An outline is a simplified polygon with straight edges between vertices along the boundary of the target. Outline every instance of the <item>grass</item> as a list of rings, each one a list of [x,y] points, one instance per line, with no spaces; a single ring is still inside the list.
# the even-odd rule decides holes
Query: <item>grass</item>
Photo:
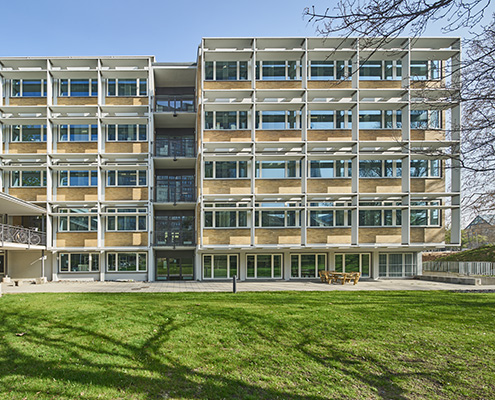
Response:
[[[273,292],[269,293],[87,294],[28,294],[6,295],[0,299],[0,399],[287,399],[300,400],[343,399],[495,399],[495,293],[408,292]]]
[[[457,261],[461,262],[468,261],[478,261],[495,262],[495,245],[488,245],[476,249],[468,250],[437,258],[435,261]]]

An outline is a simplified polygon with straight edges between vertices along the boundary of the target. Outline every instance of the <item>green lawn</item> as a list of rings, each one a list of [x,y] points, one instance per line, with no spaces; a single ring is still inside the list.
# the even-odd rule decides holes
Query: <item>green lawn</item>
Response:
[[[0,399],[176,399],[282,399],[315,400],[332,398],[341,399],[495,399],[495,294],[478,293],[424,292],[280,292],[276,293],[80,294],[48,294],[6,295],[0,299]]]
[[[478,261],[495,262],[495,245],[488,245],[476,249],[468,250],[437,258],[435,261]]]

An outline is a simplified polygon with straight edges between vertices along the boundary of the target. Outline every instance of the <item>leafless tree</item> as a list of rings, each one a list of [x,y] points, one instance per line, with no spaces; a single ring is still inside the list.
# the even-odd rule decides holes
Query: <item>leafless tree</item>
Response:
[[[324,36],[363,37],[378,37],[385,41],[406,34],[413,37],[422,35],[427,27],[434,24],[441,25],[442,33],[455,34],[459,32],[469,32],[463,40],[463,46],[467,49],[462,66],[463,83],[459,99],[463,107],[463,120],[460,128],[462,137],[461,162],[463,169],[463,204],[465,212],[471,214],[495,209],[495,20],[485,26],[481,24],[490,4],[491,0],[339,0],[333,9],[318,10],[314,6],[305,8],[304,13],[307,20],[315,25],[317,33]]]

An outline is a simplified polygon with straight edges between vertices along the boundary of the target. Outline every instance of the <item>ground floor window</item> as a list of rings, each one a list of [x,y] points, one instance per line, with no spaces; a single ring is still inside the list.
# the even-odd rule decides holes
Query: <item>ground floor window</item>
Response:
[[[417,274],[417,267],[416,258],[415,254],[411,253],[379,253],[379,277],[399,277],[412,276]]]
[[[291,254],[291,278],[314,278],[319,276],[319,271],[325,271],[327,262],[326,261],[326,254]]]
[[[335,254],[335,272],[360,272],[362,277],[369,277],[370,263],[371,258],[369,253],[365,253],[361,254]]]
[[[59,259],[60,272],[92,272],[99,271],[99,253],[61,253]]]
[[[230,278],[234,276],[234,275],[238,276],[238,255],[214,254],[216,255],[203,255],[203,273],[204,279],[215,279]]]
[[[108,253],[107,258],[107,271],[112,272],[145,272],[147,269],[147,253]]]
[[[4,254],[0,254],[0,274],[5,274],[5,256]]]
[[[247,255],[247,278],[282,278],[282,254],[258,254],[256,255]]]

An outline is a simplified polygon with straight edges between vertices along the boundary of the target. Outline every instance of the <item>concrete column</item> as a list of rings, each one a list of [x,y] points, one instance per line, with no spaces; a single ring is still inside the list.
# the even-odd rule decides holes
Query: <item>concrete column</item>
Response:
[[[52,281],[57,281],[59,280],[58,277],[58,254],[57,252],[52,252]]]
[[[379,276],[379,252],[377,251],[373,251],[371,257],[370,277],[370,278],[374,280],[378,280]]]
[[[241,252],[239,255],[239,264],[238,279],[241,281],[245,281],[247,276],[247,257],[246,252]]]
[[[290,280],[291,276],[291,260],[290,253],[289,251],[285,251],[284,253],[283,251],[283,279],[287,281]]]
[[[202,259],[203,255],[201,253],[197,252],[196,252],[194,260],[194,276],[197,281],[201,281],[203,280],[202,271]]]
[[[150,282],[154,282],[155,280],[155,267],[156,269],[155,262],[155,253],[153,249],[148,250],[148,281]]]

